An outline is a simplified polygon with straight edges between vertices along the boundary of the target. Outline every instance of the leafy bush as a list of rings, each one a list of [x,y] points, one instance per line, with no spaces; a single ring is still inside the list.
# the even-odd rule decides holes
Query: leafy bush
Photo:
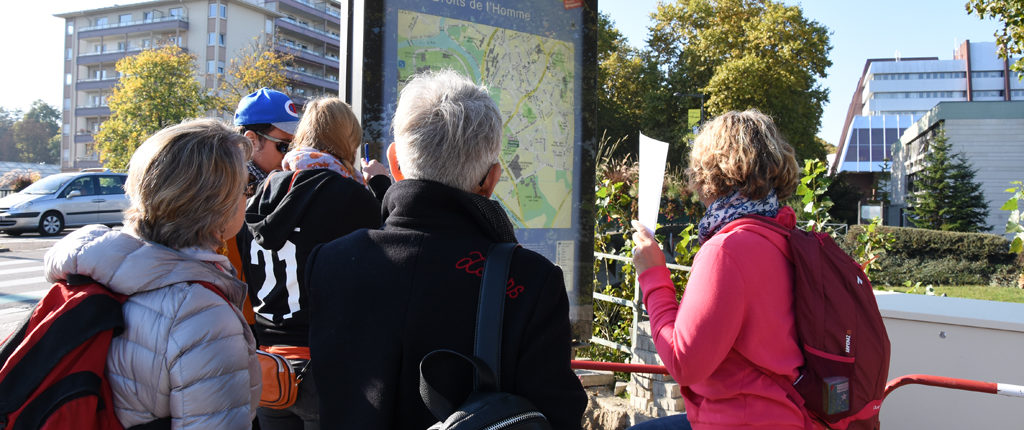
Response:
[[[40,172],[22,169],[17,169],[8,172],[0,176],[0,189],[8,189],[16,191],[14,192],[20,191],[41,178]]]
[[[876,232],[893,238],[885,256],[878,260],[872,271],[871,281],[878,285],[900,285],[907,281],[951,285],[987,284],[1009,286],[1014,285],[1019,268],[1015,255],[1009,252],[1009,241],[1001,236],[990,234],[953,232],[904,227],[876,226]],[[845,239],[844,248],[848,250],[856,249],[858,243],[857,238],[866,232],[866,225],[852,225]]]

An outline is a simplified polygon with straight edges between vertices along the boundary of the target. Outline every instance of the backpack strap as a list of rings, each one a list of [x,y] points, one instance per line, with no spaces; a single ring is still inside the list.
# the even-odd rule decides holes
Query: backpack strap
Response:
[[[474,345],[474,355],[488,365],[495,376],[495,391],[500,390],[500,361],[504,303],[509,270],[513,253],[519,245],[512,242],[492,244],[490,248],[482,277],[477,313],[476,329]]]

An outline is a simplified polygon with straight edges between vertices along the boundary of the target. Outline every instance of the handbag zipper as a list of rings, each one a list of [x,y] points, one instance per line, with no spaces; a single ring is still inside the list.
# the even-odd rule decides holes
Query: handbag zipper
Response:
[[[483,430],[497,430],[524,421],[535,418],[545,419],[542,413],[535,411],[530,411],[522,414],[510,417],[484,428]]]

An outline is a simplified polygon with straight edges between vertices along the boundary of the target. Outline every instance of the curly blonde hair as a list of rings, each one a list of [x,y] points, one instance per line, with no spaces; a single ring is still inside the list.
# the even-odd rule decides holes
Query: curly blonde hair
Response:
[[[686,172],[691,190],[708,199],[716,199],[737,190],[745,197],[756,200],[763,199],[774,189],[779,200],[785,199],[792,195],[798,183],[798,168],[793,148],[785,141],[770,117],[756,110],[751,109],[742,112],[730,111],[705,124],[697,137],[691,150],[689,167]]]

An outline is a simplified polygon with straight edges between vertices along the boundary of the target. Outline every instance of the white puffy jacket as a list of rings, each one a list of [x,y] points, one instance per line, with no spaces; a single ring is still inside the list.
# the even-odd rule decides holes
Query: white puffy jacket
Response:
[[[194,249],[176,250],[139,239],[128,232],[115,231],[103,226],[93,225],[82,228],[62,239],[49,250],[45,257],[47,279],[52,282],[73,274],[88,276],[116,292],[131,296],[122,308],[126,328],[121,335],[114,338],[107,359],[107,375],[113,391],[115,412],[122,425],[128,427],[171,416],[173,429],[249,429],[258,404],[261,386],[259,366],[255,354],[255,342],[239,309],[245,296],[245,284],[235,279],[228,259],[213,252]],[[231,304],[202,285],[188,281],[205,281],[214,285],[230,300]]]

